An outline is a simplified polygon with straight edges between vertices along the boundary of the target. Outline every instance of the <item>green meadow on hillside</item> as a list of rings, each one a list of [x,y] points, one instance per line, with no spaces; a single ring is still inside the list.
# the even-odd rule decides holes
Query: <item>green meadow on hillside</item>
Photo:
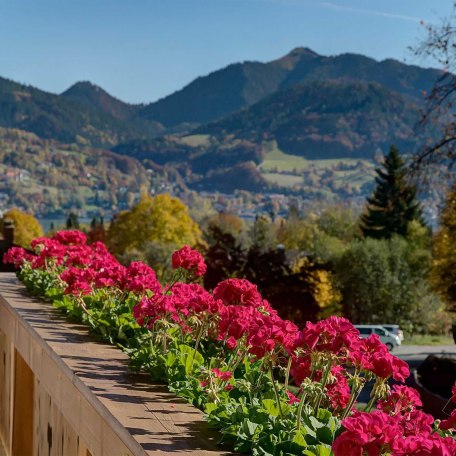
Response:
[[[372,160],[347,158],[336,159],[308,160],[302,157],[285,153],[279,149],[274,142],[266,146],[267,150],[265,158],[259,167],[265,180],[273,184],[285,187],[293,187],[297,185],[304,185],[314,181],[316,185],[324,187],[332,187],[336,189],[347,185],[357,191],[361,190],[362,186],[372,181],[375,174],[375,165]]]

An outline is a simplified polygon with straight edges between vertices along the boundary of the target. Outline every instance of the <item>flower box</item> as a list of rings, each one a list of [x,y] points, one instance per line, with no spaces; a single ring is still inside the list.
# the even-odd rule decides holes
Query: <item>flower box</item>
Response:
[[[209,429],[203,418],[203,413],[170,393],[164,385],[149,383],[145,375],[132,373],[127,369],[128,357],[117,348],[97,341],[88,334],[86,326],[70,323],[49,305],[29,297],[15,274],[0,274],[0,436],[8,455],[23,456],[47,455],[53,456],[136,456],[168,454],[176,452],[201,456],[215,456],[224,454],[216,444],[219,435]]]
[[[346,318],[333,316],[316,323],[308,322],[302,330],[289,321],[283,320],[262,296],[255,285],[247,280],[234,278],[223,280],[211,292],[198,284],[206,267],[201,254],[186,245],[172,255],[173,276],[168,283],[161,283],[148,265],[138,261],[123,267],[99,241],[89,245],[83,232],[61,231],[51,237],[32,240],[33,254],[19,248],[11,248],[3,259],[19,267],[18,276],[31,294],[50,301],[73,321],[82,321],[104,340],[121,346],[135,368],[145,370],[153,379],[166,382],[168,389],[206,412],[208,423],[221,431],[223,442],[236,451],[262,456],[343,456],[365,453],[409,456],[425,445],[434,454],[456,454],[455,428],[456,412],[441,424],[420,410],[422,403],[416,391],[403,385],[387,386],[389,378],[402,382],[410,375],[406,362],[392,355],[376,334],[362,340],[357,329]],[[3,331],[4,361],[3,377],[6,417],[1,433],[11,455],[126,455],[182,451],[201,455],[219,453],[211,433],[203,429],[201,413],[177,401],[159,385],[148,385],[142,376],[128,374],[127,357],[89,338],[81,327],[63,322],[49,307],[28,298],[11,275],[3,285],[6,295],[12,289],[12,296],[6,296],[6,312],[0,327]],[[356,410],[356,401],[365,383],[376,379],[369,400],[361,412]],[[291,381],[297,386],[296,395],[290,390]],[[456,384],[452,389],[453,401],[456,397]]]

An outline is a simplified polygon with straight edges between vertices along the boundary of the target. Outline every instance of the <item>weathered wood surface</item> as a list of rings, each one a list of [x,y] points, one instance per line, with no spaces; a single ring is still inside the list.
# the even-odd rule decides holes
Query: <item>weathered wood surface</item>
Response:
[[[186,453],[198,456],[230,455],[215,445],[219,435],[208,428],[200,411],[168,392],[165,385],[148,383],[146,375],[128,372],[128,357],[118,349],[96,341],[89,335],[85,326],[67,322],[52,306],[31,298],[13,274],[0,274],[0,394],[0,436],[9,455],[17,456],[10,451],[16,445],[25,443],[15,440],[20,426],[32,429],[33,436],[29,436],[33,449],[19,456],[82,456],[128,456],[177,453]],[[16,389],[31,384],[33,408],[26,417],[15,417],[13,412],[15,398],[11,385],[20,381]],[[30,394],[20,406],[25,407],[30,403]],[[13,375],[18,369],[21,373],[17,378]]]

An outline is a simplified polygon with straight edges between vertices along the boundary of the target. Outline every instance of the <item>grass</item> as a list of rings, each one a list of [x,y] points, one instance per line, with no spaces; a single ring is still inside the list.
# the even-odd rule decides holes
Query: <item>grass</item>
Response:
[[[303,178],[300,176],[287,175],[275,173],[263,173],[262,175],[265,180],[271,183],[276,184],[283,187],[292,187],[295,185],[303,183]]]
[[[208,146],[210,142],[210,135],[200,134],[194,134],[196,135],[191,135],[185,136],[181,138],[181,142],[187,145],[192,147],[203,146]]]
[[[403,345],[454,345],[455,343],[452,337],[448,335],[411,335],[405,334],[405,339],[404,337]]]
[[[284,171],[289,172],[294,170],[301,171],[309,167],[309,161],[301,157],[293,155],[286,154],[276,147],[268,150],[265,159],[260,166],[260,169],[264,172],[269,172],[272,170],[276,170],[280,172]]]
[[[375,174],[375,167],[372,161],[361,159],[348,158],[313,160],[308,160],[302,157],[285,153],[278,148],[275,141],[272,141],[266,145],[267,152],[264,160],[259,168],[263,174],[264,179],[269,182],[284,187],[292,187],[303,184],[302,177],[297,175],[290,175],[280,174],[283,172],[293,172],[302,173],[312,167],[319,175],[326,169],[334,167],[341,163],[348,165],[355,165],[359,162],[364,163],[365,167],[356,169],[334,170],[334,184],[339,187],[348,184],[352,187],[359,190],[363,184],[372,181]],[[193,135],[196,136],[204,136],[202,135]]]
[[[339,158],[335,159],[331,159],[313,160],[308,160],[309,165],[313,165],[317,168],[323,169],[334,166],[340,163],[343,163],[347,165],[354,165],[359,162],[363,162],[368,164],[372,164],[370,160],[363,159],[347,158]],[[340,172],[347,173],[351,173],[349,172],[355,173],[355,170],[349,170]]]
[[[372,165],[368,172],[360,172],[360,170],[353,170],[335,171],[335,183],[340,185],[349,184],[353,187],[359,189],[365,184],[373,180],[375,173],[374,166]]]
[[[299,156],[288,154],[279,149],[275,141],[271,141],[266,147],[267,152],[264,160],[260,166],[260,169],[264,172],[278,171],[279,172],[301,171],[307,169],[312,166],[318,169],[324,169],[343,163],[347,165],[354,165],[359,162],[362,162],[368,165],[374,172],[374,166],[371,160],[350,158],[327,159],[317,160],[309,160]],[[340,171],[341,175],[346,174],[358,174],[359,172],[355,170],[348,170],[346,171]],[[181,139],[192,138],[192,136],[188,136]],[[195,136],[207,136],[205,135],[192,135]]]

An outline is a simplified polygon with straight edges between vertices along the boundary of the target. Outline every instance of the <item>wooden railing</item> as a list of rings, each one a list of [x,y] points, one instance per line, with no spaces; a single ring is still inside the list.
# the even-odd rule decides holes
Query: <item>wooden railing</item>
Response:
[[[137,456],[182,453],[203,456],[216,456],[224,454],[214,443],[219,436],[208,429],[201,412],[169,393],[164,385],[150,384],[145,375],[129,373],[127,366],[128,358],[119,349],[96,341],[88,333],[86,327],[68,322],[50,305],[31,298],[13,274],[0,274],[0,436],[8,456]]]

